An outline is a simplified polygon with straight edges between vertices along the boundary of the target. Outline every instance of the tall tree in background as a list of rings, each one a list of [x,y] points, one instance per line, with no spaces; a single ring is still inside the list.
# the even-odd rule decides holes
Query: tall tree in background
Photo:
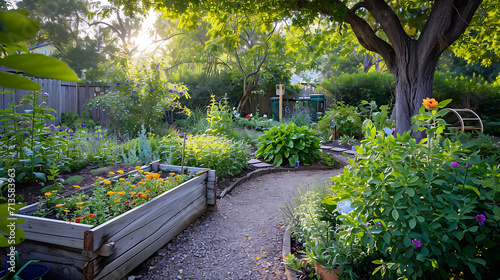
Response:
[[[410,130],[412,116],[418,113],[423,98],[432,97],[432,85],[436,64],[443,51],[460,38],[468,28],[475,31],[475,37],[466,37],[459,42],[480,45],[486,40],[498,40],[492,32],[488,32],[486,28],[498,25],[500,17],[498,13],[500,3],[496,0],[439,0],[434,1],[418,0],[403,0],[387,2],[383,0],[365,0],[360,2],[345,0],[322,1],[318,0],[286,0],[282,1],[266,0],[251,0],[243,2],[234,0],[209,1],[195,1],[174,0],[161,2],[147,2],[147,6],[151,6],[170,15],[179,15],[187,26],[204,13],[200,11],[206,11],[213,17],[224,19],[233,14],[257,15],[269,23],[290,21],[297,26],[308,26],[320,17],[330,23],[329,27],[350,27],[363,47],[378,54],[383,58],[388,69],[396,78],[396,102],[395,106],[396,124],[396,131],[400,133]],[[483,47],[481,58],[488,64],[488,51],[498,52],[498,45]],[[138,8],[136,0],[117,1],[126,7]],[[481,12],[474,16],[481,4]],[[414,137],[422,138],[421,134]],[[476,24],[471,25],[473,19]]]

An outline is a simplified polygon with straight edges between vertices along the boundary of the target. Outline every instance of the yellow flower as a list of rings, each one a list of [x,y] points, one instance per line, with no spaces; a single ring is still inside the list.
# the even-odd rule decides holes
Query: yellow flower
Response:
[[[47,192],[43,194],[46,196],[50,196],[53,194],[51,192]]]
[[[96,178],[99,180],[105,180],[101,177]]]
[[[72,186],[75,188],[82,188],[80,186],[76,185]]]
[[[65,211],[63,212],[69,213],[71,211],[66,209],[62,211]]]
[[[177,178],[181,175],[178,174],[174,177]]]
[[[107,180],[104,180],[104,184],[109,185],[111,184],[111,181]]]
[[[131,182],[127,181],[126,184],[131,184]]]
[[[199,160],[203,159],[201,158],[201,157],[197,159]]]
[[[119,181],[125,181],[125,179],[123,178],[119,178]]]
[[[108,172],[109,175],[115,175],[115,173],[113,172]]]
[[[142,170],[137,171],[140,173],[141,173],[145,172]]]
[[[53,190],[52,193],[56,193],[57,191],[58,190]]]
[[[164,182],[163,178],[159,178],[160,183],[161,182]]]
[[[117,173],[122,174],[124,174],[124,171],[122,170],[118,170]]]
[[[76,205],[83,205],[85,203],[83,202],[80,202],[76,203]]]
[[[134,188],[137,186],[135,185],[130,186],[133,188]]]
[[[57,204],[55,207],[59,208],[65,205],[63,204]]]
[[[145,175],[150,175],[150,172],[144,172]]]
[[[259,260],[261,258],[257,257],[256,256],[256,260]]]
[[[169,175],[174,176],[176,174],[174,173],[169,173]]]
[[[107,194],[110,196],[116,193],[112,191],[108,191]]]
[[[121,201],[119,200],[114,200],[114,203],[119,203]]]
[[[424,99],[423,98],[423,102],[422,104],[427,108],[433,108],[437,107],[439,103],[433,98],[430,99],[428,98]]]
[[[140,166],[136,166],[135,169],[140,169],[141,167]]]
[[[118,195],[124,195],[126,193],[122,191],[123,192],[117,192]]]

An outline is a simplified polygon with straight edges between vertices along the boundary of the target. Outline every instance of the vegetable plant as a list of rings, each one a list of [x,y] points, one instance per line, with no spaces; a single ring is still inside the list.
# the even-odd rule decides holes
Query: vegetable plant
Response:
[[[270,162],[275,166],[279,166],[286,162],[293,166],[299,161],[302,164],[312,163],[319,158],[319,139],[316,135],[318,132],[304,126],[299,127],[292,122],[288,124],[282,124],[278,127],[274,127],[259,137],[260,141],[256,155],[256,157],[262,157],[265,161]]]

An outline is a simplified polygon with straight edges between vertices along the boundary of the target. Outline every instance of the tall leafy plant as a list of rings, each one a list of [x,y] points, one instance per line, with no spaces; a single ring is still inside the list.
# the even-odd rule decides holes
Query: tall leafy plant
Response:
[[[256,155],[256,157],[262,157],[265,161],[270,162],[275,166],[279,166],[286,162],[293,166],[299,161],[302,164],[312,163],[319,158],[319,138],[316,136],[318,132],[308,127],[304,126],[299,127],[292,122],[288,124],[282,124],[278,127],[274,127],[259,137],[260,141]]]

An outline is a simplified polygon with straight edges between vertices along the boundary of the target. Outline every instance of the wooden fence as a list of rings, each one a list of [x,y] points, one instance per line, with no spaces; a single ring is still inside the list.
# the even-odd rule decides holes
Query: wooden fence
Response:
[[[31,79],[42,86],[41,91],[49,93],[49,97],[46,101],[48,108],[56,109],[55,120],[50,121],[46,124],[53,124],[58,125],[61,121],[61,113],[72,112],[78,114],[82,114],[87,108],[83,107],[87,101],[103,93],[112,86],[105,84],[94,84],[70,82],[48,79]],[[10,91],[14,94],[0,94],[0,103],[1,109],[5,109],[12,108],[10,104],[19,105],[22,97],[30,93],[30,91],[6,88],[0,87],[0,91]],[[90,109],[90,117],[95,121],[104,124],[109,124],[109,112],[106,108],[99,106]],[[16,112],[23,114],[25,109],[31,109],[24,106],[20,106],[16,108]]]

